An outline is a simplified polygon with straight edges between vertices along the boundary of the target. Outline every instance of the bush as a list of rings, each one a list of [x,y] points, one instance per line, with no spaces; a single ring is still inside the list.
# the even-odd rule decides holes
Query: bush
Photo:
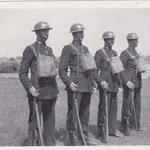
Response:
[[[17,71],[18,71],[18,65],[19,65],[15,59],[13,58],[9,58],[11,59],[7,58],[3,57],[5,58],[0,58],[0,73],[13,73]]]

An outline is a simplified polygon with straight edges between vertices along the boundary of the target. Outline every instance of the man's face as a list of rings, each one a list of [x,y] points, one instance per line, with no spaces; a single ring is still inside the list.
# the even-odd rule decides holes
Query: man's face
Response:
[[[48,39],[49,35],[49,29],[45,29],[37,31],[37,34],[39,38],[39,40],[44,42]]]
[[[114,38],[109,38],[111,39],[105,39],[105,45],[110,48],[112,48],[112,47],[114,44]]]
[[[82,41],[84,37],[84,32],[82,31],[78,32],[77,32],[73,34],[75,38],[79,40],[80,41]]]
[[[129,41],[128,39],[129,46],[132,47],[137,47],[138,45],[138,39],[130,39]]]

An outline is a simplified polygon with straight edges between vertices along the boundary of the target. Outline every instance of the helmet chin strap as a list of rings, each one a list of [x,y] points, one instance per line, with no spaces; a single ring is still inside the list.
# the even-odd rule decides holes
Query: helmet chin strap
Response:
[[[111,50],[113,45],[109,44],[110,43],[105,42],[104,46],[110,48]]]
[[[37,35],[37,41],[41,42],[42,44],[46,44],[46,40],[43,40],[41,36],[38,34]]]
[[[129,48],[133,50],[135,50],[136,46],[133,46],[129,45]]]
[[[81,39],[74,35],[73,38],[73,40],[78,41],[80,43],[82,43],[83,39]]]
[[[138,45],[133,45],[129,43],[129,48],[134,50],[137,46]]]

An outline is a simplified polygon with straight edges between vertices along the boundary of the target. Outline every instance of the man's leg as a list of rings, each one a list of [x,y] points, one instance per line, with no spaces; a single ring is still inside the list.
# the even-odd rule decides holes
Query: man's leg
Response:
[[[137,123],[137,130],[141,130],[141,121],[140,123],[141,119],[141,88],[135,88],[134,97],[134,102],[136,115]]]
[[[55,138],[55,107],[56,99],[51,99],[53,100],[43,100],[42,103],[43,120],[43,130],[44,130],[43,134],[44,142],[46,146],[51,146],[56,145]]]
[[[109,132],[110,135],[115,135],[116,131],[116,127],[117,117],[117,93],[113,92],[110,92],[110,98],[108,110],[108,118]]]
[[[29,113],[28,128],[28,139],[29,145],[36,145],[37,135],[37,134],[36,130],[37,132],[36,128],[37,130],[36,126],[37,128],[36,123],[36,118],[34,106],[33,101],[33,97],[31,96],[28,97],[29,109]]]
[[[71,91],[67,91],[68,103],[68,109],[67,113],[66,126],[68,132],[70,145],[75,146],[73,145],[77,145],[76,133],[75,124],[73,113],[73,92]]]
[[[130,89],[125,86],[124,88],[123,86],[123,102],[122,109],[121,124],[121,130],[125,135],[129,135],[129,123],[130,111],[130,107],[132,95],[131,94]]]
[[[98,128],[98,133],[102,140],[103,141],[104,140],[104,136],[106,129],[105,122],[106,124],[105,119],[105,115],[106,117],[105,110],[105,97],[103,89],[99,89],[99,98],[100,100],[98,110],[97,120]]]
[[[78,100],[80,105],[79,106],[79,114],[80,118],[83,131],[85,137],[85,141],[88,137],[88,128],[89,122],[90,108],[91,94],[89,93],[81,93],[80,92],[80,96],[78,96]],[[82,94],[82,97],[81,95]]]

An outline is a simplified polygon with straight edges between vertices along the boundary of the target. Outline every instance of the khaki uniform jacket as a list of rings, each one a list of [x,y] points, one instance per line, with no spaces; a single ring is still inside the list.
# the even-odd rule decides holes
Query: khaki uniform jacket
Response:
[[[130,48],[127,49],[121,52],[123,53],[120,54],[120,58],[122,62],[124,67],[124,71],[121,74],[121,76],[123,83],[124,86],[127,82],[128,81],[129,81],[133,82],[136,88],[140,88],[142,85],[141,73],[138,73],[136,72],[137,68],[136,61],[135,59],[139,58],[139,56],[137,52],[135,51],[137,50],[130,50]],[[130,54],[133,56],[132,58],[130,55]],[[127,52],[128,50],[129,52],[129,53]]]
[[[29,90],[32,86],[37,87],[38,85],[40,96],[39,94],[39,99],[51,99],[56,98],[58,93],[58,89],[55,77],[53,78],[48,77],[44,77],[40,78],[38,82],[37,81],[37,59],[31,47],[31,45],[30,45],[26,47],[23,53],[23,57],[22,61],[20,65],[19,72],[19,77],[22,84],[26,90],[27,92],[28,97],[30,95]],[[39,47],[39,53],[43,55],[52,56],[54,57],[52,49],[44,44],[37,42],[36,43],[35,41],[34,46],[37,52],[38,45]],[[29,79],[28,74],[30,68],[31,73],[31,77]]]
[[[100,76],[102,80],[107,82],[108,84],[108,91],[115,92],[119,91],[118,90],[118,87],[121,86],[121,81],[120,83],[119,75],[117,74],[112,74],[111,71],[110,63],[107,59],[107,57],[108,55],[108,57],[111,61],[111,57],[117,56],[117,52],[106,47],[104,47],[102,51],[102,49],[98,50],[95,55],[95,59],[98,71],[99,69],[100,71]],[[107,55],[107,56],[106,56],[103,51],[104,49]]]
[[[91,92],[93,90],[94,84],[94,78],[96,78],[97,83],[98,82],[100,82],[100,79],[96,77],[96,74],[93,74],[97,71],[96,70],[92,72],[83,72],[82,65],[81,66],[80,56],[85,53],[89,53],[89,51],[87,47],[83,45],[79,42],[74,40],[72,43],[79,51],[79,66],[78,70],[79,74],[77,79],[77,64],[78,54],[77,52],[70,44],[65,46],[64,47],[62,51],[62,52],[59,65],[59,73],[60,77],[65,85],[66,85],[67,90],[71,89],[69,87],[72,82],[76,83],[77,84],[78,82],[78,92]],[[68,75],[67,70],[68,72],[68,67],[70,70],[70,75]]]

